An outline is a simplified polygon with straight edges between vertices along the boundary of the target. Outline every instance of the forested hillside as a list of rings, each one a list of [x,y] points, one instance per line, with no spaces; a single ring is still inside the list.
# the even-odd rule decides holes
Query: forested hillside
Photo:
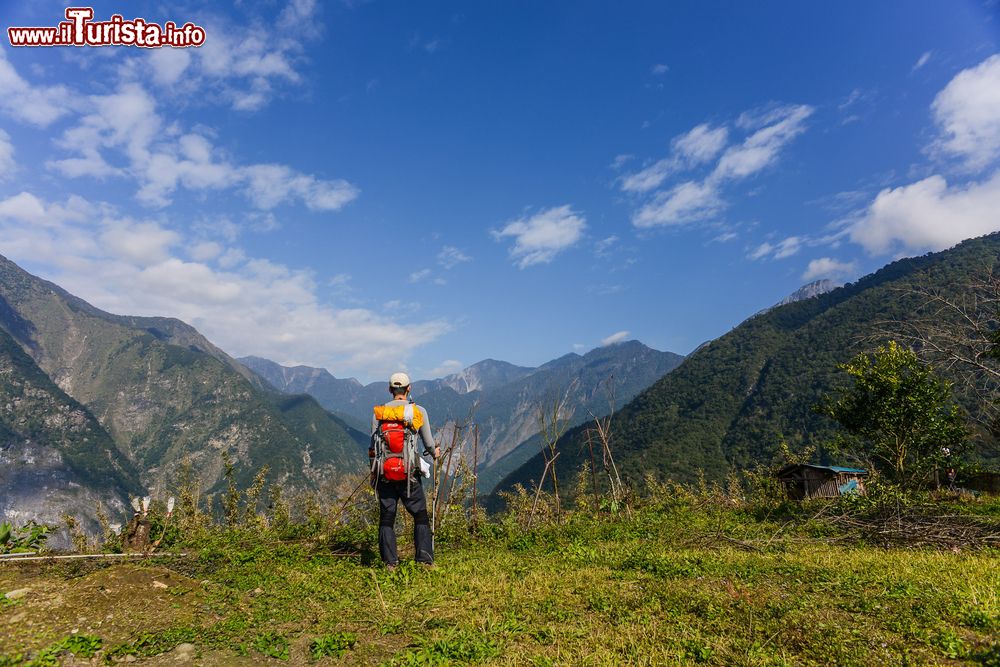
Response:
[[[908,320],[924,301],[910,290],[922,285],[949,295],[959,295],[972,278],[995,266],[1000,255],[1000,234],[971,240],[944,252],[896,261],[873,274],[818,297],[784,305],[754,317],[693,353],[683,364],[626,405],[613,419],[613,452],[624,475],[638,483],[646,473],[690,482],[703,472],[708,479],[720,479],[729,472],[772,460],[783,439],[794,450],[816,445],[820,457],[829,456],[824,447],[833,435],[833,423],[811,409],[823,395],[845,378],[835,367],[876,342],[869,338],[885,321]],[[558,470],[564,475],[590,458],[583,426],[569,431],[559,444]],[[518,482],[527,484],[540,477],[544,458],[539,454],[503,480],[498,488],[508,488]],[[959,396],[969,410],[977,410],[975,403],[969,396]],[[993,451],[979,447],[979,455],[996,455]]]
[[[234,462],[236,479],[247,483],[264,465],[270,469],[270,480],[283,482],[290,488],[313,488],[337,473],[363,466],[365,437],[322,409],[311,397],[292,401],[270,388],[185,323],[169,318],[127,317],[103,312],[52,283],[33,276],[0,256],[0,326],[61,390],[87,408],[111,438],[119,453],[137,470],[144,488],[163,488],[184,460],[191,460],[205,490],[218,490],[223,470],[222,452],[227,452]]]

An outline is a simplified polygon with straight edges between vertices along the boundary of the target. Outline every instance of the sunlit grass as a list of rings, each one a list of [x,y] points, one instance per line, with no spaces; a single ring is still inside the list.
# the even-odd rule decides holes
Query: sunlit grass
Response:
[[[489,536],[438,544],[438,567],[428,570],[407,561],[393,573],[372,562],[371,542],[362,556],[335,555],[321,542],[285,544],[251,531],[213,531],[203,538],[197,560],[157,562],[201,583],[197,593],[177,595],[178,624],[161,631],[144,632],[142,628],[72,627],[75,621],[55,613],[39,627],[9,622],[14,614],[34,608],[30,595],[22,604],[0,607],[0,621],[8,636],[2,652],[27,656],[75,630],[101,638],[104,659],[156,656],[183,642],[195,643],[204,654],[302,663],[391,664],[403,665],[459,663],[620,665],[707,664],[766,665],[999,663],[1000,659],[1000,558],[995,550],[960,551],[888,550],[809,537],[806,522],[772,539],[779,522],[751,519],[746,511],[678,507],[637,511],[629,518],[575,516],[526,532],[509,525],[491,527]],[[63,586],[66,596],[106,570],[67,580],[41,568],[29,574],[0,569],[0,586],[24,585],[25,577]],[[133,603],[140,605],[143,591],[135,590]]]

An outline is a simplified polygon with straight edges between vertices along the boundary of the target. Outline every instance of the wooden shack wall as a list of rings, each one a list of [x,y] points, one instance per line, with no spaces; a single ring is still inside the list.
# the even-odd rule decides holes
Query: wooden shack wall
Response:
[[[789,497],[794,500],[799,500],[817,498],[835,498],[841,496],[840,487],[853,479],[858,482],[859,493],[864,493],[864,476],[856,473],[836,473],[829,471],[806,468],[794,475],[790,475],[780,479],[784,486]]]

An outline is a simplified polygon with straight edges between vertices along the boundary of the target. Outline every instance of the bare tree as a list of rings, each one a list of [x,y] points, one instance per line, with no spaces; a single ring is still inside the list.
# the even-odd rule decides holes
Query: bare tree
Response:
[[[475,413],[478,407],[478,400],[470,409],[465,419],[461,422],[453,421],[450,445],[442,449],[442,456],[434,462],[433,468],[434,486],[434,491],[431,498],[431,514],[434,519],[434,529],[439,528],[451,504],[453,494],[456,488],[456,477],[460,470],[468,469],[468,464],[464,463],[465,459],[464,451],[467,447],[467,434],[470,429],[474,429],[478,438],[478,424],[474,423]]]
[[[972,416],[995,434],[1000,428],[1000,295],[1000,277],[988,267],[982,274],[975,276],[957,290],[922,286],[899,291],[906,296],[915,298],[921,303],[907,319],[879,322],[872,339],[892,338],[914,349],[922,358],[953,379],[977,400],[979,408]]]
[[[539,404],[536,414],[538,419],[540,442],[541,449],[545,463],[542,478],[539,482],[536,492],[535,506],[546,475],[551,470],[553,489],[557,515],[561,513],[558,479],[554,463],[558,454],[557,449],[558,441],[564,434],[568,426],[569,415],[565,414],[570,397],[579,382],[575,378],[565,389],[562,394],[543,401]],[[532,515],[535,513],[533,505]]]
[[[601,447],[601,454],[603,467],[608,476],[614,507],[617,508],[624,499],[624,487],[611,450],[612,427],[616,406],[616,385],[614,375],[610,375],[603,383],[608,403],[608,413],[598,418],[591,410],[590,414],[594,422],[594,427],[587,431],[588,445],[591,449],[591,465],[595,466],[591,434],[596,434]]]

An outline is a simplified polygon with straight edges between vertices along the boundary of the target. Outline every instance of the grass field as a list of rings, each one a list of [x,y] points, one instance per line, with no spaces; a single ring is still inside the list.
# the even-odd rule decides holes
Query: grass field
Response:
[[[360,529],[353,541],[360,550],[342,555],[343,541],[323,532],[280,542],[270,530],[213,529],[171,549],[187,555],[124,563],[77,561],[38,565],[0,564],[0,664],[96,664],[128,660],[148,664],[332,664],[423,665],[457,663],[528,665],[772,665],[969,664],[1000,665],[1000,553],[995,549],[884,549],[845,538],[815,516],[815,507],[796,509],[796,518],[755,508],[699,503],[692,497],[642,507],[615,517],[580,510],[527,531],[517,515],[483,527],[479,537],[440,540],[434,570],[406,562],[390,573],[373,561],[372,534]],[[975,506],[971,511],[996,518],[996,504]]]

